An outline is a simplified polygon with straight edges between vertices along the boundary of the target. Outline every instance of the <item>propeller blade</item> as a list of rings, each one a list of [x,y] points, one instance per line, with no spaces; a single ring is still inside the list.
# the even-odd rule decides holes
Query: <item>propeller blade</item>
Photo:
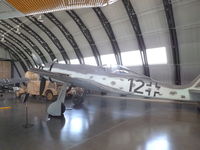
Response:
[[[40,97],[43,93],[45,88],[46,83],[46,79],[43,77],[41,78],[40,87]]]
[[[53,81],[49,76],[49,80],[52,84],[53,82]]]
[[[72,86],[71,86],[67,89],[66,93],[68,93],[72,88]]]

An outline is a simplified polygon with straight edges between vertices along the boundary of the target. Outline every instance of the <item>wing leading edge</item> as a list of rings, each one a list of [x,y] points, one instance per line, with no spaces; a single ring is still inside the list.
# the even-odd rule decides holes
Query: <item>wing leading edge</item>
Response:
[[[50,78],[55,80],[59,82],[65,83],[69,83],[72,86],[80,87],[90,90],[94,90],[106,92],[123,93],[121,94],[125,93],[127,94],[127,93],[120,90],[114,89],[110,87],[105,86],[102,84],[96,82],[89,79],[84,79],[80,78],[70,77],[70,75],[59,73],[47,71],[39,69],[34,68],[30,69],[30,71],[38,74],[42,76]]]

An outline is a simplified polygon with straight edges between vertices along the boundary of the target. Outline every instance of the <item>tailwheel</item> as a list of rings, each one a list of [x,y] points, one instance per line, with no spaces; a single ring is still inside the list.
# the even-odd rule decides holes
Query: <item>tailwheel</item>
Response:
[[[63,102],[61,105],[61,115],[64,114],[64,113],[66,109],[65,105],[64,104]]]

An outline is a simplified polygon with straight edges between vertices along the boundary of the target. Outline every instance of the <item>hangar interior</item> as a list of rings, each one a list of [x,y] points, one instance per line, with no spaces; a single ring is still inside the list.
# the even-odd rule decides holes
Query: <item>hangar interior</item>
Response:
[[[148,67],[152,78],[158,80],[166,82],[174,83],[175,73],[175,67],[180,67],[180,75],[182,84],[187,83],[194,79],[199,73],[199,26],[199,0],[172,0],[173,10],[168,8],[164,8],[162,0],[120,1],[106,7],[90,9],[80,9],[69,11],[61,11],[48,14],[42,14],[40,21],[34,19],[41,16],[37,15],[33,18],[25,17],[10,19],[5,19],[1,20],[1,35],[6,35],[5,42],[12,44],[12,47],[5,43],[1,46],[1,58],[8,58],[11,56],[4,46],[8,46],[13,51],[15,47],[19,50],[23,50],[24,58],[18,54],[17,55],[27,68],[33,66],[34,62],[29,55],[30,52],[40,55],[42,60],[49,62],[56,58],[61,62],[71,62],[71,64],[83,63],[83,58],[86,64],[96,64],[93,51],[98,51],[96,52],[101,58],[102,64],[122,64],[126,66],[130,66],[134,70],[139,73],[143,73],[144,71],[139,51],[143,45],[149,54]],[[176,56],[172,50],[177,47],[179,54],[179,60],[174,60]],[[171,42],[173,28],[176,28],[176,40]],[[13,28],[17,28],[18,25],[21,34],[14,33]],[[169,24],[167,18],[167,14],[171,14],[172,10],[174,14],[169,19]],[[121,53],[121,60],[116,60],[118,53]],[[1,9],[3,13],[6,9],[2,2]],[[144,42],[138,41],[137,36],[142,38]],[[165,56],[160,60],[155,55]],[[171,11],[165,11],[165,9],[169,9]],[[18,68],[22,68],[19,64]],[[170,22],[175,22],[174,25]],[[110,57],[108,62],[107,57]],[[126,56],[132,56],[130,58]]]
[[[127,67],[135,72],[149,77],[165,84],[178,85],[188,84],[198,76],[200,72],[200,0],[119,0],[108,6],[57,11],[21,17],[14,13],[15,8],[11,7],[6,0],[0,0],[0,62],[11,62],[10,74],[3,78],[19,78],[24,77],[26,71],[37,66],[37,62],[32,58],[32,53],[39,57],[44,64],[53,61],[57,59],[58,63],[63,64],[84,64],[96,66],[103,66],[122,65]],[[48,103],[42,98],[30,98],[29,114],[30,120],[35,126],[26,130],[21,127],[23,123],[25,114],[24,107],[20,99],[16,98],[10,93],[0,99],[0,105],[4,106],[11,105],[12,109],[0,110],[0,130],[3,134],[0,135],[0,148],[11,150],[15,148],[22,150],[26,149],[29,144],[31,145],[29,149],[70,149],[74,150],[83,149],[121,149],[156,150],[161,149],[165,150],[174,149],[198,149],[200,136],[199,115],[195,105],[191,104],[173,103],[164,103],[124,100],[115,100],[115,98],[88,96],[84,103],[83,107],[70,110],[66,110],[64,120],[48,119],[46,111]],[[0,74],[5,74],[8,67],[1,66]],[[71,107],[70,103],[66,102],[67,107]],[[12,12],[9,17],[6,12]]]

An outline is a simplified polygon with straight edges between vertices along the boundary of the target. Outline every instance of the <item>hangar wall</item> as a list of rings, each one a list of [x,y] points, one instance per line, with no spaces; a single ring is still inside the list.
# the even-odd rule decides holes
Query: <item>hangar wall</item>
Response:
[[[189,1],[185,1],[186,5],[175,5],[174,8],[174,15],[176,23],[176,27],[179,45],[180,52],[181,70],[181,74],[183,83],[186,82],[190,81],[200,74],[200,30],[199,26],[200,24],[199,19],[200,21],[199,8],[199,1],[195,1],[191,2]]]
[[[0,47],[0,58],[10,59],[8,52],[5,51],[4,48]]]
[[[149,65],[150,73],[151,76],[150,76],[152,79],[160,81],[166,83],[170,84],[174,84],[174,82],[173,69],[174,69],[172,65],[168,65],[168,64],[166,65]],[[133,67],[128,67],[132,70],[133,70],[138,73],[143,74],[143,67],[141,66],[131,66]],[[188,80],[187,84],[189,82]]]
[[[16,69],[15,66],[14,69],[14,78],[17,78],[24,77],[25,73],[19,62],[15,62]],[[17,67],[18,71],[16,70]]]
[[[16,67],[13,66],[13,78],[17,78],[24,77],[24,72],[20,64],[21,63],[14,61],[16,62],[14,62]],[[5,59],[10,59],[10,55],[4,48],[0,47],[0,58]],[[16,69],[17,67],[18,71]],[[19,74],[20,72],[20,76]]]

